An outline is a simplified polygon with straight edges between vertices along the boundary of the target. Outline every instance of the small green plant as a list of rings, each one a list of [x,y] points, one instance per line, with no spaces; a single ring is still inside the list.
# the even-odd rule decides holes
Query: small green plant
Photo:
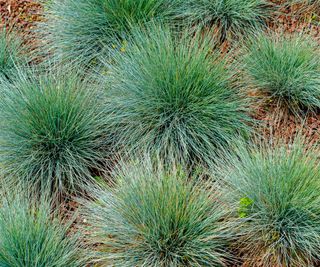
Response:
[[[221,41],[228,39],[243,33],[254,32],[262,28],[265,24],[266,20],[270,19],[272,7],[270,3],[264,0],[187,0],[182,3],[180,13],[194,24],[199,24],[203,27],[210,27],[215,26],[218,30]]]
[[[240,218],[244,218],[248,216],[248,214],[249,210],[253,203],[253,202],[250,198],[246,197],[243,197],[240,199],[238,211],[239,215]]]
[[[248,148],[240,148],[238,153],[226,157],[216,172],[223,174],[233,197],[226,199],[231,202],[240,204],[238,209],[239,225],[238,232],[239,238],[235,245],[242,255],[247,266],[254,266],[258,261],[260,266],[286,266],[299,266],[303,267],[316,266],[319,261],[320,241],[320,182],[320,166],[318,156],[319,152],[317,147],[303,145],[303,141],[299,138],[288,146],[281,143],[273,145],[268,144],[252,145]]]
[[[318,43],[302,35],[282,36],[275,34],[270,35],[261,35],[251,40],[245,49],[244,62],[244,68],[245,78],[250,88],[255,89],[267,94],[281,105],[285,106],[295,113],[299,113],[305,110],[313,110],[320,107],[320,52]]]
[[[5,267],[80,267],[85,266],[85,257],[80,248],[78,238],[74,235],[68,233],[70,223],[64,224],[56,213],[52,212],[50,201],[43,197],[37,201],[24,193],[17,193],[7,192],[7,194],[1,195],[0,210],[0,266]]]
[[[94,245],[97,249],[94,256],[101,266],[209,266],[224,266],[230,256],[226,249],[231,236],[226,228],[229,211],[219,200],[220,196],[218,192],[200,177],[188,178],[185,172],[180,168],[168,171],[160,167],[151,167],[151,163],[147,160],[143,160],[143,164],[135,164],[123,166],[115,171],[116,184],[112,187],[92,188],[91,192],[92,200],[83,203],[82,215],[87,223],[83,231],[89,233],[88,242]]]
[[[170,20],[174,18],[176,1],[166,0],[67,0],[53,0],[47,5],[46,21],[43,25],[44,36],[47,40],[51,51],[59,58],[68,62],[72,62],[90,64],[98,64],[99,56],[107,54],[110,49],[114,49],[114,45],[126,38],[132,29],[146,24],[152,20]]]
[[[30,183],[41,188],[49,186],[54,193],[71,193],[92,180],[90,170],[97,170],[104,161],[106,154],[106,136],[107,127],[102,100],[95,89],[93,84],[80,78],[73,72],[62,70],[52,70],[38,75],[35,71],[21,72],[13,83],[2,84],[2,95],[0,113],[1,120],[0,135],[0,159],[2,171],[8,182],[21,183]]]
[[[5,27],[0,30],[0,79],[6,79],[10,78],[10,76],[14,74],[17,66],[27,63],[26,57],[24,54],[22,42],[16,33],[10,32]]]
[[[148,30],[135,30],[125,53],[115,53],[113,57],[117,63],[105,77],[110,101],[106,105],[110,118],[110,125],[115,131],[117,145],[135,151],[146,151],[160,155],[163,159],[170,158],[179,158],[186,162],[197,161],[204,163],[211,160],[213,154],[221,148],[229,145],[235,135],[247,136],[251,128],[246,123],[250,121],[246,113],[248,109],[248,101],[233,85],[234,73],[226,70],[227,66],[226,59],[217,51],[212,51],[213,44],[211,35],[203,35],[199,33],[192,37],[187,34],[183,34],[179,38],[175,37],[167,27],[154,25]]]

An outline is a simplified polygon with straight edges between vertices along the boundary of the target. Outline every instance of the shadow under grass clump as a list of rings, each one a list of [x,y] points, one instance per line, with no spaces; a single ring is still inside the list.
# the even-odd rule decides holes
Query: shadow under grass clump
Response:
[[[50,187],[53,193],[70,193],[76,191],[86,184],[92,181],[90,169],[98,169],[105,160],[107,153],[107,123],[103,105],[102,96],[94,89],[94,85],[87,80],[81,80],[78,75],[73,72],[62,70],[53,70],[39,74],[34,71],[20,71],[19,76],[13,83],[2,84],[1,95],[2,93],[0,112],[1,121],[0,132],[0,154],[1,170],[9,183],[20,184],[31,184],[40,188]]]
[[[290,144],[268,144],[252,145],[248,148],[240,148],[238,153],[227,157],[223,160],[217,171],[225,176],[225,180],[229,186],[230,195],[234,197],[227,199],[233,203],[238,203],[238,209],[239,225],[238,230],[239,239],[234,245],[240,251],[247,266],[288,266],[298,266],[302,267],[313,266],[318,266],[319,262],[320,240],[320,197],[319,193],[320,187],[320,180],[319,149],[315,146],[304,145],[300,137]]]
[[[277,34],[259,35],[259,36],[251,39],[247,44],[243,52],[244,76],[245,82],[244,86],[246,89],[255,90],[267,95],[273,101],[277,102],[278,105],[285,107],[295,114],[301,114],[307,111],[314,111],[320,108],[320,51],[318,43],[304,35],[296,35],[289,36],[285,35],[281,36]]]
[[[164,0],[62,0],[52,0],[46,7],[45,17],[46,21],[40,25],[48,45],[49,50],[52,51],[54,56],[67,63],[72,62],[77,64],[82,63],[85,65],[97,64],[98,58],[102,55],[108,54],[108,50],[120,49],[124,49],[127,38],[132,28],[139,27],[148,23],[152,20],[159,20],[170,21],[175,18],[175,9],[178,1]]]
[[[192,37],[187,34],[183,34],[179,37],[174,37],[168,27],[155,25],[148,30],[136,30],[125,52],[114,53],[113,57],[117,63],[104,77],[110,101],[106,105],[110,118],[110,126],[114,131],[116,146],[123,147],[130,151],[141,151],[159,155],[162,159],[175,158],[187,162],[199,162],[203,164],[211,160],[213,156],[220,148],[229,146],[235,136],[246,136],[250,133],[248,110],[248,101],[238,89],[233,85],[234,71],[227,71],[227,60],[217,51],[212,50],[213,42],[212,35],[203,35],[199,33]]]
[[[160,166],[156,166],[148,160],[142,159],[143,163],[122,165],[114,171],[115,185],[89,189],[92,201],[84,201],[81,215],[87,222],[83,229],[87,236],[89,244],[94,245],[95,251],[93,256],[101,266],[215,266],[225,266],[230,257],[226,247],[231,237],[226,228],[229,211],[219,200],[221,196],[214,186],[200,177],[188,177],[181,168],[168,170]]]
[[[83,267],[86,263],[85,256],[80,247],[78,237],[69,233],[69,222],[62,222],[57,213],[52,211],[50,201],[43,196],[39,199],[28,196],[26,192],[18,192],[12,193],[11,191],[0,196],[0,266],[8,267]]]

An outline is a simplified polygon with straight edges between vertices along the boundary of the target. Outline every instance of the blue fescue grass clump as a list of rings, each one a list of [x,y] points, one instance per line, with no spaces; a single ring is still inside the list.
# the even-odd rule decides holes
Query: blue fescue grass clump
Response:
[[[185,0],[181,6],[180,14],[186,18],[194,24],[198,24],[205,28],[216,27],[220,35],[221,41],[246,33],[251,33],[259,30],[266,25],[266,21],[271,19],[272,10],[272,5],[268,2],[264,0]]]
[[[114,58],[117,63],[105,76],[110,101],[106,105],[110,118],[110,125],[114,130],[115,139],[118,145],[131,151],[142,150],[160,155],[163,159],[174,157],[188,162],[192,161],[209,162],[215,152],[222,147],[226,147],[236,135],[246,136],[250,130],[246,123],[250,120],[247,115],[248,101],[234,85],[233,81],[235,76],[233,71],[227,71],[227,60],[217,51],[212,51],[213,43],[211,35],[203,35],[199,33],[192,37],[184,33],[179,37],[174,37],[167,27],[154,25],[148,30],[136,30],[125,52],[114,53]]]
[[[4,83],[1,89],[2,94],[0,112],[1,119],[0,136],[0,154],[1,170],[8,182],[19,183],[30,183],[40,188],[49,186],[54,193],[72,193],[91,180],[91,169],[97,170],[104,161],[106,154],[106,133],[107,129],[102,98],[97,92],[90,81],[81,79],[74,71],[62,70],[52,70],[41,73],[34,71],[20,72],[14,83]]]
[[[216,266],[224,266],[230,256],[226,249],[231,237],[226,228],[229,211],[219,200],[221,196],[217,190],[202,177],[198,176],[190,178],[181,168],[162,167],[151,162],[143,158],[142,163],[122,165],[114,171],[115,185],[89,189],[92,200],[83,203],[83,209],[81,215],[87,221],[84,230],[88,235],[88,242],[94,245],[96,249],[94,255],[96,261],[104,266]]]
[[[244,70],[246,82],[251,89],[255,89],[268,95],[276,102],[280,105],[286,107],[294,113],[299,113],[302,111],[319,109],[320,105],[320,52],[318,43],[303,35],[294,35],[290,36],[273,34],[261,35],[251,39],[246,47],[244,55]]]
[[[17,33],[10,31],[6,28],[0,28],[0,75],[1,79],[7,79],[14,75],[16,71],[17,66],[24,65],[27,61],[23,47],[22,40],[18,37]]]
[[[317,266],[319,262],[320,240],[320,182],[319,148],[303,144],[303,138],[299,138],[287,146],[281,142],[274,144],[268,144],[252,145],[245,149],[239,149],[239,153],[226,157],[217,171],[224,174],[233,198],[227,200],[238,204],[238,214],[240,225],[238,229],[239,238],[235,245],[244,257],[245,262],[251,267],[259,262],[259,266],[299,266],[303,267],[312,266]]]
[[[11,191],[1,195],[0,204],[0,266],[7,267],[66,267],[81,267],[85,265],[85,257],[80,247],[78,237],[69,233],[69,222],[65,224],[61,221],[57,212],[52,212],[50,202],[47,198],[43,197],[37,200],[31,196],[21,192],[13,192]]]
[[[62,0],[53,0],[47,6],[46,21],[43,25],[44,35],[45,39],[49,42],[49,47],[57,57],[68,62],[72,62],[90,64],[96,64],[100,55],[107,53],[109,49],[122,49],[116,45],[120,41],[125,41],[132,28],[146,24],[152,20],[160,20],[171,21],[175,16],[175,7],[177,1],[165,0]]]

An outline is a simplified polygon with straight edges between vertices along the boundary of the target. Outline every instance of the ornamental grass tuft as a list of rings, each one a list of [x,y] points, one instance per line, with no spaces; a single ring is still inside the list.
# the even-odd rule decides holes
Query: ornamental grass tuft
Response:
[[[303,35],[292,35],[292,36],[273,34],[261,35],[251,39],[245,49],[244,56],[244,70],[246,83],[245,86],[265,94],[278,104],[285,107],[294,113],[298,113],[318,109],[320,105],[320,51],[318,43]]]
[[[0,153],[1,171],[8,183],[20,184],[25,183],[34,185],[40,188],[50,187],[53,193],[73,193],[92,180],[91,175],[91,170],[98,170],[105,159],[107,151],[106,142],[107,123],[105,117],[102,96],[94,89],[94,85],[88,81],[81,79],[72,71],[62,70],[51,70],[40,74],[35,71],[21,71],[13,83],[4,83],[1,88],[0,113],[1,120],[0,125]]]
[[[83,209],[81,214],[86,221],[84,232],[89,233],[88,240],[95,248],[94,259],[103,266],[159,266],[225,266],[230,257],[226,247],[232,236],[226,228],[229,211],[220,201],[220,193],[202,177],[198,175],[191,178],[180,168],[170,170],[159,167],[147,160],[142,163],[123,165],[114,172],[115,185],[91,189],[91,200],[83,203]]]
[[[110,124],[114,132],[116,145],[123,147],[130,151],[141,151],[156,154],[164,159],[171,158],[178,158],[186,162],[198,162],[202,164],[208,162],[220,148],[229,146],[235,136],[246,137],[251,130],[247,123],[251,121],[247,115],[248,106],[248,100],[234,85],[234,71],[228,71],[227,59],[217,51],[211,49],[214,45],[212,35],[203,35],[199,33],[192,37],[187,34],[183,34],[176,38],[166,26],[153,25],[149,30],[136,30],[125,52],[115,52],[113,56],[116,63],[104,77],[110,101],[105,105],[110,115]]]
[[[180,14],[194,24],[199,25],[205,28],[210,28],[215,25],[219,33],[221,42],[227,39],[231,39],[242,34],[249,34],[261,29],[266,26],[266,22],[272,18],[273,5],[269,2],[264,0],[185,0],[181,6]]]
[[[5,28],[0,29],[0,79],[10,79],[12,75],[14,75],[17,70],[17,66],[23,65],[27,62],[27,58],[26,58],[24,49],[22,44],[22,40],[18,37],[17,33],[12,32]]]
[[[121,49],[123,45],[118,46],[118,42],[125,42],[132,28],[147,24],[153,20],[159,20],[170,21],[174,19],[175,15],[175,7],[177,1],[165,0],[62,0],[53,0],[47,5],[46,20],[41,27],[50,49],[56,57],[66,62],[83,63],[87,65],[97,64],[100,56],[107,54],[109,50]]]
[[[62,222],[57,213],[52,211],[50,201],[43,197],[39,199],[33,198],[24,192],[18,192],[12,193],[12,190],[5,194],[1,194],[0,205],[0,266],[6,267],[85,267],[85,257],[80,246],[78,237],[69,233],[69,228],[70,222]]]
[[[320,242],[320,179],[319,148],[303,144],[303,138],[299,138],[290,144],[273,144],[252,145],[248,148],[239,149],[239,153],[226,157],[217,171],[225,176],[225,180],[229,186],[230,194],[234,197],[227,199],[231,202],[238,203],[238,212],[239,224],[238,232],[239,238],[235,245],[244,259],[246,266],[280,266],[284,267],[295,266],[305,267],[312,266],[318,266],[319,262]]]

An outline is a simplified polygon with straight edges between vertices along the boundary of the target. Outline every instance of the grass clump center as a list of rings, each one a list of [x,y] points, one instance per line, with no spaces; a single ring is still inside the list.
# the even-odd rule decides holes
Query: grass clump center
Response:
[[[195,179],[188,181],[185,173],[181,170],[169,171],[160,170],[155,171],[147,163],[122,167],[116,174],[116,186],[92,190],[93,202],[85,202],[83,214],[90,226],[90,233],[89,238],[90,242],[100,244],[96,255],[101,262],[106,265],[133,266],[224,266],[229,255],[226,250],[227,241],[229,237],[225,229],[224,220],[229,212],[219,203],[219,193],[212,189],[205,183],[201,183]]]
[[[192,160],[204,163],[211,160],[213,155],[222,147],[228,146],[229,141],[237,135],[246,136],[251,131],[247,124],[250,120],[246,113],[248,109],[248,103],[241,93],[233,85],[233,73],[226,70],[226,59],[222,57],[218,51],[212,51],[212,37],[198,34],[194,37],[184,34],[179,38],[174,38],[168,28],[155,26],[150,30],[136,31],[127,52],[114,54],[115,61],[119,63],[105,76],[110,101],[107,105],[108,113],[110,113],[110,125],[114,129],[117,144],[130,150],[142,150],[160,155],[163,159],[172,157],[181,159],[188,162]]]
[[[2,92],[4,96],[1,101],[1,140],[0,157],[3,171],[9,182],[20,183],[30,183],[41,188],[49,186],[53,192],[68,193],[78,190],[81,186],[90,182],[92,168],[97,169],[104,160],[107,150],[105,138],[107,126],[104,118],[103,105],[94,88],[85,81],[81,80],[78,75],[71,72],[50,71],[49,73],[37,75],[33,72],[27,75],[22,72],[19,78],[13,83],[7,83]]]
[[[320,108],[320,73],[319,46],[316,41],[313,41],[302,35],[284,36],[274,35],[262,35],[257,38],[253,38],[249,45],[245,58],[245,70],[246,76],[249,86],[262,92],[268,95],[281,106],[286,106],[291,112],[298,113],[308,110],[314,110]]]
[[[274,146],[266,144],[261,147],[253,145],[249,148],[239,150],[239,154],[228,157],[224,165],[229,167],[222,167],[225,176],[231,188],[233,197],[228,200],[238,204],[239,226],[238,230],[239,238],[235,245],[240,250],[247,265],[272,266],[315,266],[319,262],[320,214],[319,203],[320,199],[319,192],[319,162],[317,158],[318,148],[305,146],[301,140],[296,140],[289,146],[281,143]]]

